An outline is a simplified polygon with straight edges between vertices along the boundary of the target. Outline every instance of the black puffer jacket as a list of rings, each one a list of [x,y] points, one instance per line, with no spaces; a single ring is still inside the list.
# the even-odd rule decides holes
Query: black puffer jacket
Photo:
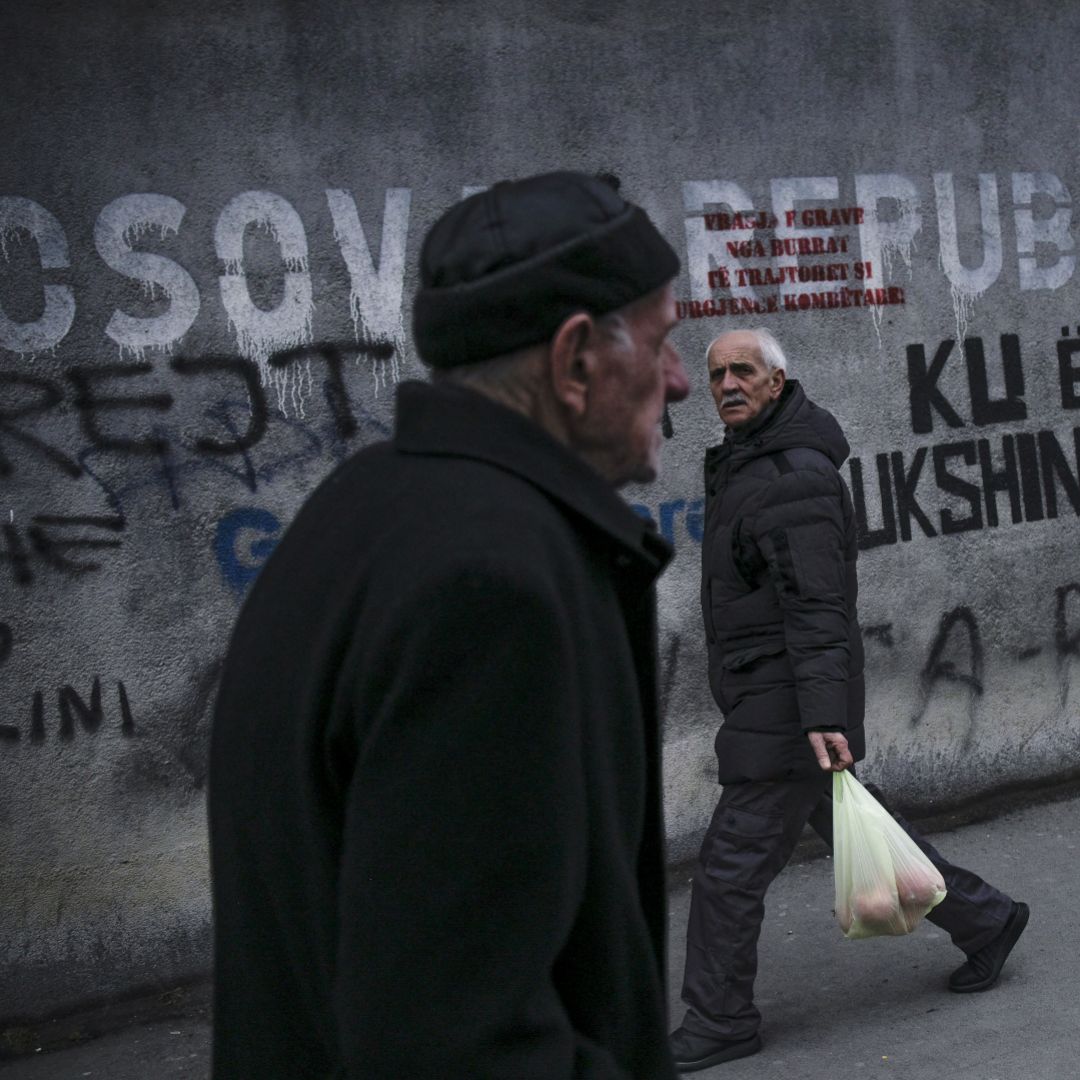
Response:
[[[805,777],[819,768],[804,732],[814,728],[845,730],[855,760],[865,756],[863,650],[857,615],[857,541],[850,494],[838,470],[850,449],[835,417],[809,400],[797,381],[789,379],[773,412],[757,430],[732,437],[705,452],[706,526],[703,548],[702,605],[707,640],[710,686],[725,719],[716,739],[720,783]]]

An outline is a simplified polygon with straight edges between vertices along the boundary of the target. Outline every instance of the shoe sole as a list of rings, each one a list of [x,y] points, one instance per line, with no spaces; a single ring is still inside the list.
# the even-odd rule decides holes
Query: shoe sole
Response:
[[[1004,965],[1016,943],[1026,927],[1029,916],[1029,908],[1024,902],[1017,902],[1017,910],[1007,939],[999,960],[989,976],[981,982],[967,986],[955,987],[950,985],[949,989],[955,993],[968,993],[981,992],[989,989],[997,982]]]
[[[677,1072],[683,1073],[701,1070],[722,1063],[749,1056],[760,1051],[762,1044],[760,1036],[755,1036],[741,1043],[736,1044],[700,1059],[692,1061],[675,1061]]]

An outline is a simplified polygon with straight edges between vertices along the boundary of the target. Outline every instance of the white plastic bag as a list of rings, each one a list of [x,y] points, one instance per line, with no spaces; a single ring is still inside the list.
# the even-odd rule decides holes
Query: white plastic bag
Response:
[[[910,933],[928,912],[945,898],[946,890],[941,874],[896,821],[848,770],[833,775],[833,841],[836,915],[845,936],[850,939]]]

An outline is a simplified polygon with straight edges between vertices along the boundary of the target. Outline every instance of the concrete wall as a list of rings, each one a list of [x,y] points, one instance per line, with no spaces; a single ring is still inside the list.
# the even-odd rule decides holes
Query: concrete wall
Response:
[[[671,856],[689,855],[715,800],[711,741],[718,718],[707,694],[697,600],[702,448],[718,438],[700,356],[718,331],[761,322],[780,336],[810,394],[840,417],[854,449],[848,473],[863,518],[862,613],[868,636],[870,755],[865,769],[909,805],[925,807],[1076,772],[1080,745],[1080,530],[1080,329],[1070,195],[1077,187],[1074,55],[1080,13],[1058,3],[896,4],[684,4],[539,2],[188,3],[5,4],[0,82],[0,665],[0,1016],[30,1015],[206,969],[210,928],[203,812],[208,713],[227,636],[245,588],[307,492],[345,454],[388,433],[395,379],[423,375],[406,328],[422,231],[465,188],[559,166],[615,171],[684,255],[678,340],[691,366],[695,393],[676,410],[663,481],[627,495],[653,512],[679,553],[661,591]]]

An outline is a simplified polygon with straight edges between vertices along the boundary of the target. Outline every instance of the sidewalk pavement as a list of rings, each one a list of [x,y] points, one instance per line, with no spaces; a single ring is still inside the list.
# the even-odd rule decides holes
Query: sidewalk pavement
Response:
[[[832,915],[832,863],[826,856],[790,865],[770,890],[761,942],[757,1002],[764,1016],[762,1053],[691,1075],[706,1080],[832,1080],[842,1077],[888,1077],[899,1080],[1076,1080],[1080,1075],[1080,922],[1073,916],[1080,897],[1080,798],[1015,811],[992,821],[932,834],[935,847],[1031,906],[1031,920],[995,988],[983,994],[955,995],[945,990],[945,979],[963,957],[935,927],[926,923],[909,937],[845,941]],[[178,997],[173,1016],[142,1021],[71,1048],[35,1053],[0,1065],[2,1080],[206,1080],[209,1074],[209,1032],[205,992]],[[678,1001],[689,893],[685,877],[670,892],[670,990],[673,1027],[683,1015]]]

